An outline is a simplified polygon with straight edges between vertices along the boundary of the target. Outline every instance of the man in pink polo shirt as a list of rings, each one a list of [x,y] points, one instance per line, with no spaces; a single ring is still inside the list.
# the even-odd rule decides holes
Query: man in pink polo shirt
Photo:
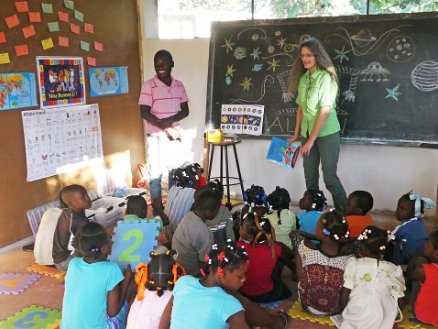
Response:
[[[167,174],[169,170],[177,167],[183,163],[185,159],[179,156],[183,145],[181,142],[181,134],[178,121],[183,119],[189,115],[188,98],[183,83],[175,79],[171,75],[171,71],[174,66],[172,55],[166,50],[159,50],[154,57],[154,64],[156,75],[151,79],[145,82],[142,87],[139,102],[141,115],[145,121],[145,128],[147,135],[146,141],[147,151],[147,164],[150,172],[149,183],[151,200],[155,215],[158,214],[156,209],[162,208],[161,177],[163,174]]]

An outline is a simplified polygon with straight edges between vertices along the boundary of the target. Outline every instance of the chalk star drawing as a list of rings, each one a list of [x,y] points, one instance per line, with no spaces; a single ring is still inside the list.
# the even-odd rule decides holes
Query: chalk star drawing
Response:
[[[395,88],[389,89],[391,88],[385,88],[388,93],[385,98],[391,98],[395,100],[396,101],[398,101],[398,96],[402,95],[401,94],[399,91],[400,84],[399,84],[394,87]]]
[[[252,78],[245,77],[240,84],[243,88],[244,91],[249,91],[249,88],[254,84],[250,81],[252,81]]]
[[[234,68],[234,64],[230,65],[227,65],[227,69],[226,76],[234,77],[233,76],[233,75],[236,70]]]
[[[260,52],[259,48],[253,48],[253,52],[249,55],[252,56],[254,60],[259,59],[259,55],[261,54],[261,50]]]
[[[344,59],[348,61],[349,59],[347,55],[352,50],[345,50],[345,45],[344,47],[343,45],[342,50],[334,49],[334,50],[338,55],[335,56],[334,59],[339,59],[341,65]]]
[[[233,42],[231,42],[232,36],[228,39],[224,38],[224,42],[226,42],[220,46],[223,48],[226,48],[226,52],[227,54],[230,50],[232,53],[233,49],[233,46],[236,44]]]
[[[274,58],[272,58],[272,61],[267,61],[267,62],[269,65],[267,69],[267,70],[271,70],[272,68],[272,72],[275,72],[276,68],[277,67],[281,65],[279,65],[280,61],[278,61]]]
[[[280,48],[281,49],[285,46],[286,42],[286,38],[282,37],[278,40],[277,44]]]

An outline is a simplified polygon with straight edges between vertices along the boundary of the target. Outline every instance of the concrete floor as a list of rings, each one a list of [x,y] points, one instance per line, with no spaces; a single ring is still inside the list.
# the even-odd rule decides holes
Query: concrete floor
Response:
[[[64,285],[60,280],[52,277],[42,276],[37,282],[32,285],[22,293],[17,295],[8,295],[0,294],[0,322],[27,306],[36,305],[61,310]],[[0,255],[0,273],[29,273],[25,268],[34,263],[34,257],[32,252],[25,252],[19,248]],[[386,229],[391,229],[398,224],[393,213],[374,211],[373,215],[376,225]],[[312,323],[308,321],[304,321],[293,319],[289,328],[330,328],[329,326]],[[426,219],[424,221],[429,231],[431,231],[438,228],[438,222],[435,218]]]

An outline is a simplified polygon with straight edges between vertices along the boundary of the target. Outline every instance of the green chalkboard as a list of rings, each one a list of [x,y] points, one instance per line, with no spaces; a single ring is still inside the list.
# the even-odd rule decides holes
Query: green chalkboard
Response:
[[[285,20],[217,22],[212,25],[212,33],[210,45],[209,76],[206,123],[217,128],[221,127],[220,104],[263,104],[265,108],[262,137],[287,136],[294,130],[297,107],[294,99],[285,102],[282,94],[286,91],[293,61],[297,60],[300,41],[309,36],[315,37],[322,41],[330,55],[336,68],[340,81],[340,89],[337,105],[343,143],[367,143],[430,147],[438,146],[438,19],[435,14],[412,14],[408,15],[395,15],[307,18]]]

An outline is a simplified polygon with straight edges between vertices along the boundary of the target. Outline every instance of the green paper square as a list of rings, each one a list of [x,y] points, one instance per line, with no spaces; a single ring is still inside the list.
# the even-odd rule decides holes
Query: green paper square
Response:
[[[82,22],[84,21],[84,14],[76,10],[74,12],[74,17],[78,20]]]
[[[41,5],[43,13],[48,13],[53,14],[53,7],[51,3],[41,3]]]
[[[59,23],[57,22],[48,22],[48,27],[50,32],[59,32],[60,30]]]
[[[89,42],[81,41],[80,44],[80,48],[83,50],[88,52],[89,50],[90,52],[90,46]]]
[[[64,0],[64,6],[69,9],[74,10],[74,2],[70,0]]]

